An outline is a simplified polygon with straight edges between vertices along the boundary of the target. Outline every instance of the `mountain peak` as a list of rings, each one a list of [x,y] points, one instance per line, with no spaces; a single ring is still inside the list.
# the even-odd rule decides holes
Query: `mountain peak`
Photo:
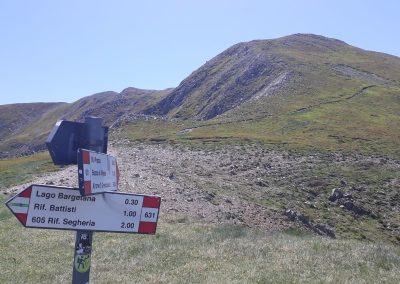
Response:
[[[332,51],[337,52],[344,48],[352,47],[343,41],[319,35],[313,34],[304,34],[298,33],[273,40],[278,44],[299,50],[311,52],[330,52]]]
[[[282,37],[280,38],[293,39],[301,39],[310,41],[314,40],[330,42],[334,42],[343,44],[347,44],[345,42],[337,39],[324,36],[315,34],[307,33],[297,33],[295,34],[294,34]]]
[[[375,70],[373,66],[378,62],[383,65],[381,55],[373,54],[358,48],[353,47],[342,41],[335,39],[313,34],[294,34],[280,38],[265,40],[256,40],[235,44],[210,60],[185,79],[166,97],[157,104],[146,110],[145,113],[167,115],[177,118],[194,118],[208,120],[229,111],[236,109],[244,103],[265,101],[267,97],[278,95],[301,94],[308,93],[311,85],[316,88],[312,92],[319,92],[319,81],[331,81],[332,86],[336,84],[335,80],[340,81],[351,78],[355,88],[362,81],[366,84],[371,84],[394,81],[398,81],[398,73],[394,67],[389,64]],[[369,58],[369,64],[365,58]],[[354,64],[355,60],[359,63]]]
[[[149,90],[141,89],[133,87],[132,87],[128,87],[124,89],[118,94],[123,95],[132,94],[136,94],[149,93],[153,91]]]

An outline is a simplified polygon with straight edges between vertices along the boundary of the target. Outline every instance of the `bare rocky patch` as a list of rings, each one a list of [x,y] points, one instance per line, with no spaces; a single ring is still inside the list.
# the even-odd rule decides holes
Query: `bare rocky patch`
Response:
[[[400,231],[399,182],[400,161],[391,158],[330,153],[318,154],[293,153],[268,149],[258,145],[214,145],[190,147],[163,143],[146,144],[132,143],[126,140],[111,142],[110,153],[117,157],[121,174],[119,191],[126,192],[161,195],[162,199],[161,217],[169,214],[181,216],[183,220],[188,219],[217,224],[234,224],[270,230],[285,230],[291,228],[303,228],[312,232],[332,237],[345,237],[375,240],[382,239],[397,242]],[[32,182],[34,183],[77,187],[77,166],[69,166],[55,173],[41,175]],[[13,193],[26,187],[28,183],[6,190]]]

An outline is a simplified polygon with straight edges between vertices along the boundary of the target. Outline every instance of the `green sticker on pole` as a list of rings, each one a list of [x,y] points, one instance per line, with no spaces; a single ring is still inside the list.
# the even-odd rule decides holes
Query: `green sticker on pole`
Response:
[[[88,254],[84,255],[76,255],[74,265],[75,263],[75,268],[78,272],[82,273],[86,273],[90,268],[90,255]]]

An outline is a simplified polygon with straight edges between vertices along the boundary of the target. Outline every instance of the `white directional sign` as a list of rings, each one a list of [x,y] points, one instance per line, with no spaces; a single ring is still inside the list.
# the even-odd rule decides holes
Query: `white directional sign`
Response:
[[[132,233],[149,234],[155,234],[158,219],[161,200],[160,196],[152,196],[113,192],[107,192],[101,195],[81,196],[78,189],[61,187],[38,185],[32,185],[10,199],[5,203],[17,218],[25,227],[38,228],[95,231]]]
[[[116,191],[118,187],[119,172],[116,159],[109,155],[83,149],[78,149],[78,170],[79,186],[82,197],[83,196],[111,191]]]

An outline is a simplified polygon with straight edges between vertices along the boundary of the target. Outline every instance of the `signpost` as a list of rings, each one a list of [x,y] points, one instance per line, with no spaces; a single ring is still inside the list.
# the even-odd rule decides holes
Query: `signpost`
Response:
[[[7,201],[6,204],[23,226],[30,228],[59,229],[70,230],[80,230],[110,232],[135,233],[144,234],[155,234],[159,213],[161,198],[157,196],[152,196],[113,192],[108,192],[101,195],[81,196],[78,190],[73,188],[39,185],[32,185],[27,188]]]
[[[78,149],[78,164],[79,186],[82,196],[106,192],[107,191],[116,191],[118,187],[119,172],[116,159],[109,155],[83,149]]]
[[[55,165],[61,165],[78,164],[78,174],[79,188],[74,188],[40,185],[32,185],[8,200],[6,204],[23,226],[30,228],[36,228],[70,230],[76,230],[75,250],[72,283],[89,283],[93,231],[147,234],[155,234],[158,220],[161,198],[157,196],[151,196],[117,192],[119,173],[117,163],[115,158],[107,154],[108,128],[102,125],[102,118],[92,117],[86,117],[84,123],[67,121],[58,121],[49,135],[46,144]]]
[[[115,158],[107,154],[108,128],[102,125],[102,118],[86,117],[84,123],[65,121],[57,122],[46,141],[47,146],[54,163],[58,165],[78,164],[78,172],[79,188],[74,188],[40,185],[32,185],[8,200],[6,204],[23,226],[33,228],[76,230],[75,248],[72,283],[89,283],[93,231],[147,234],[155,234],[157,225],[161,200],[160,196],[152,196],[117,192],[119,175],[117,163]]]

